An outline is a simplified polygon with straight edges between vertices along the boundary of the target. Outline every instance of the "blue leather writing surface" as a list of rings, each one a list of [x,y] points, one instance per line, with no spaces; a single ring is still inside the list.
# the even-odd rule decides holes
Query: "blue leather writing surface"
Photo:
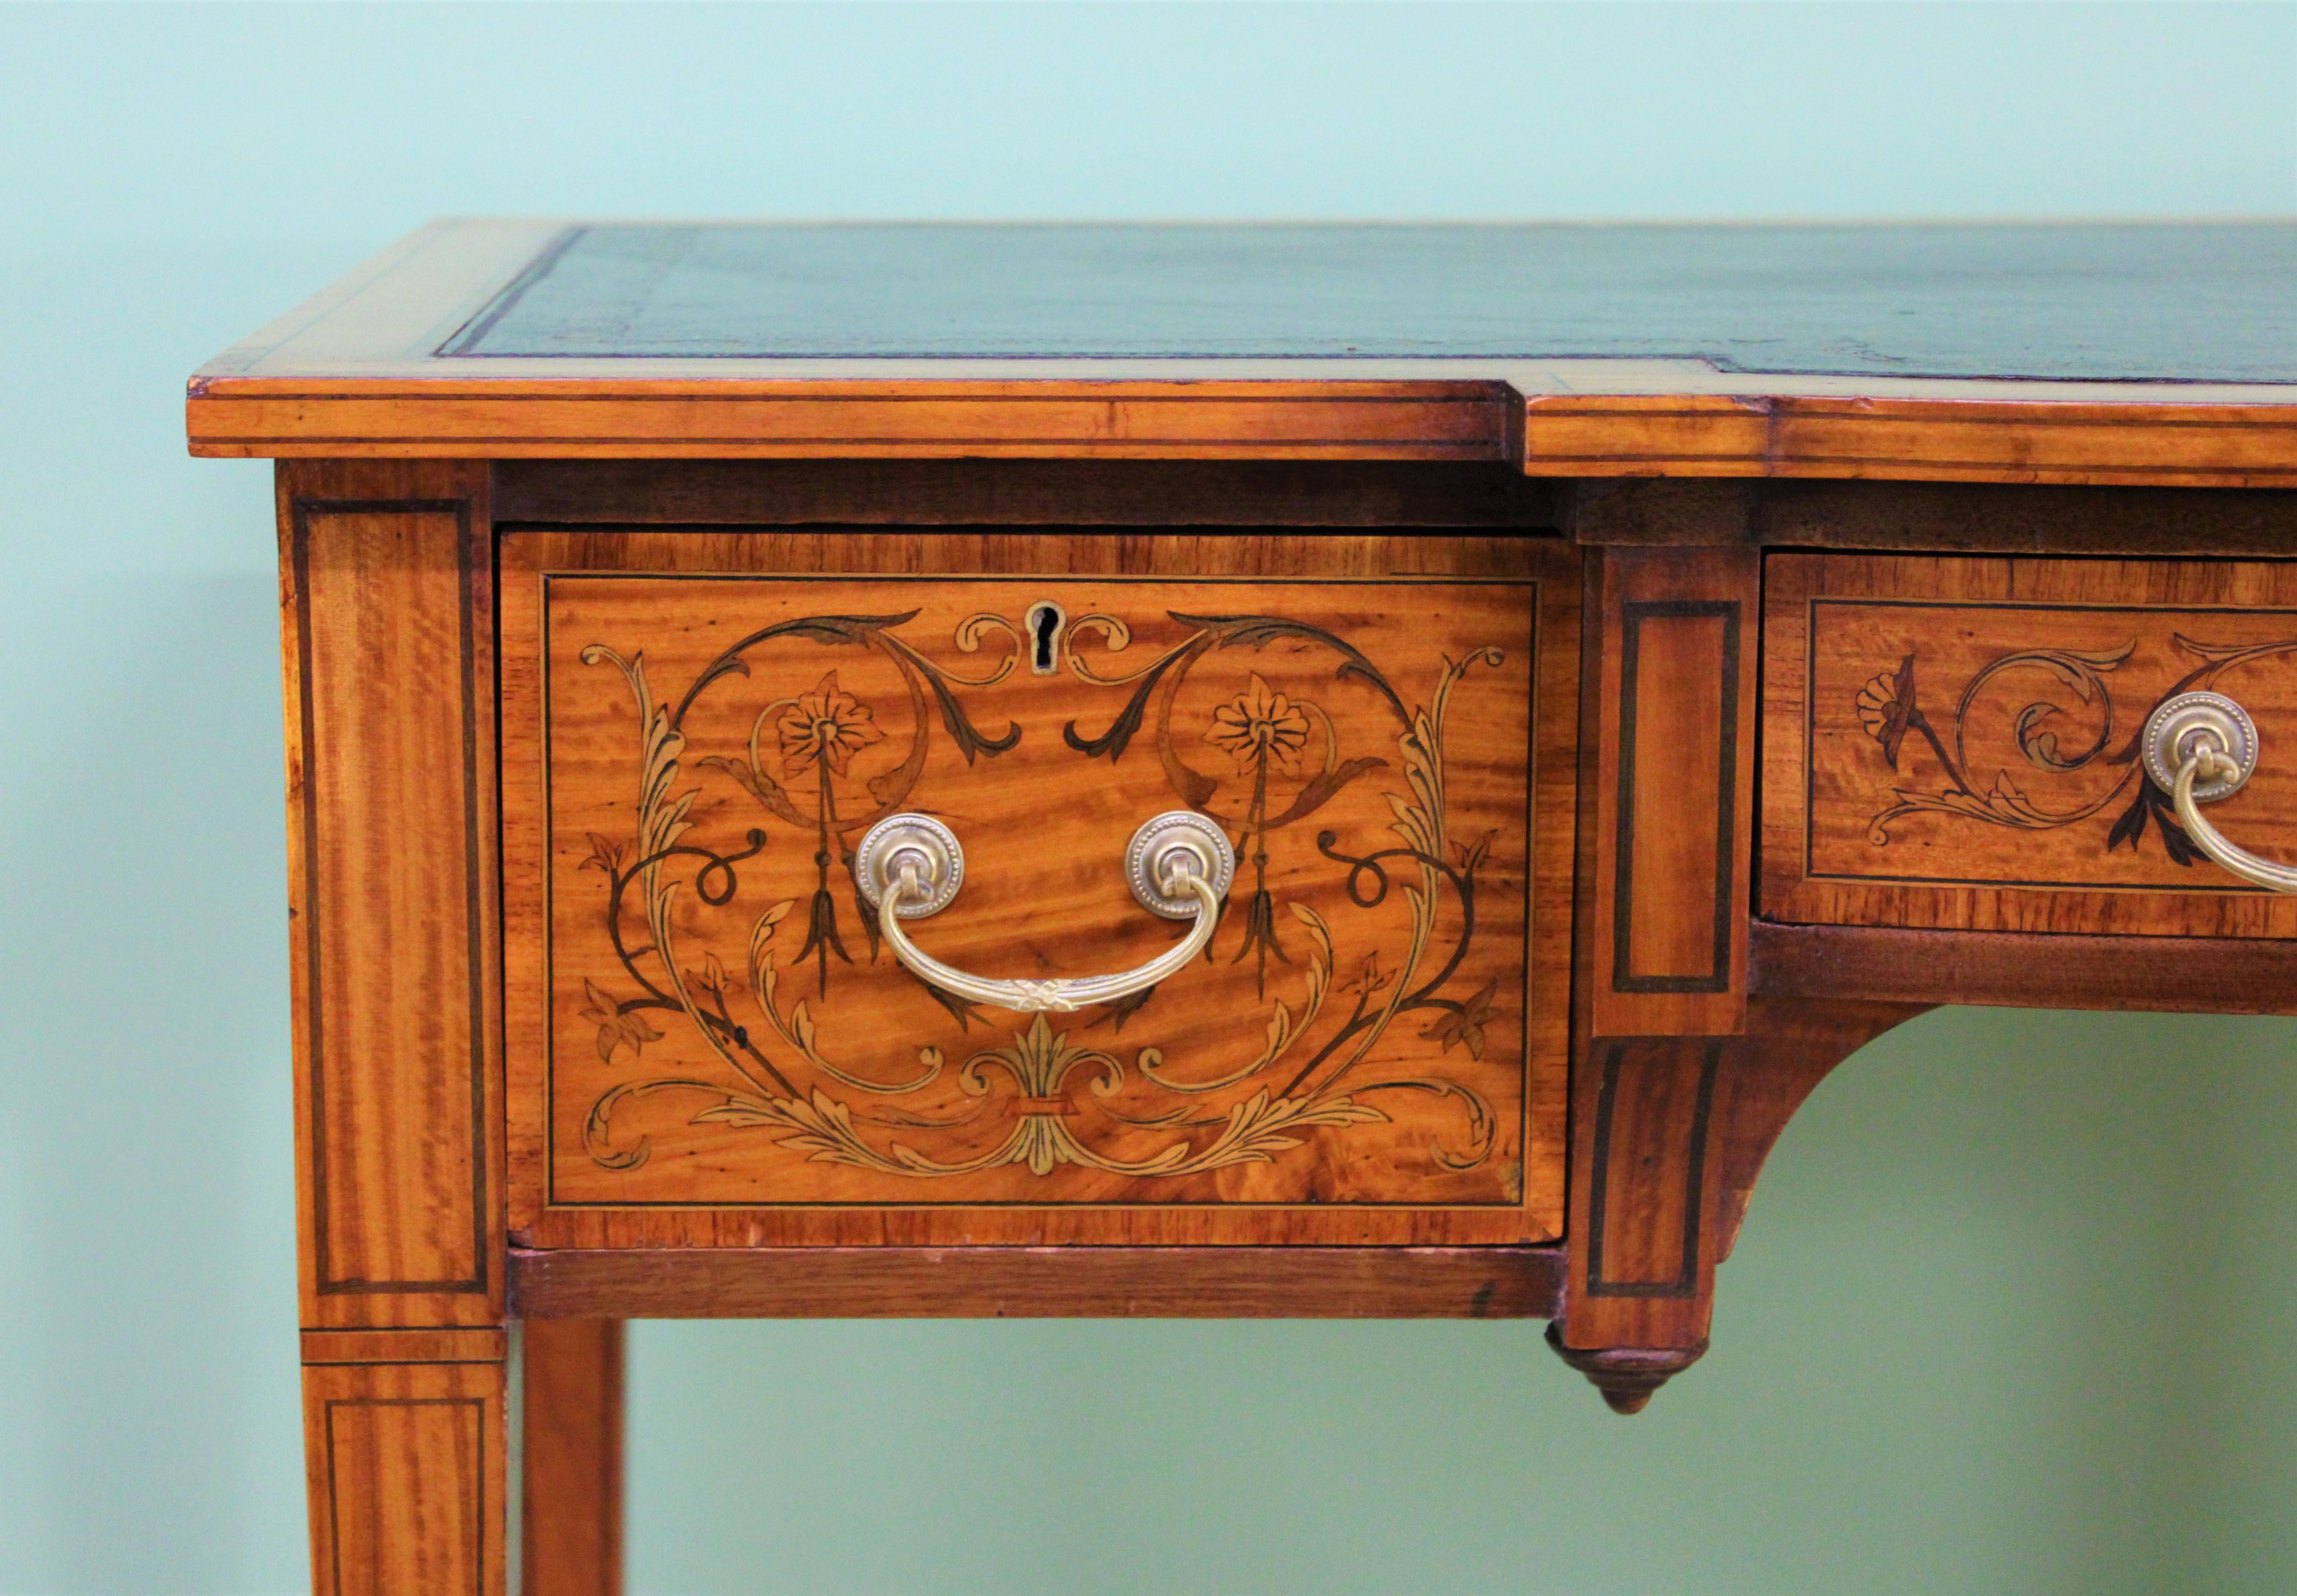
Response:
[[[449,357],[773,357],[970,358],[1700,357],[1735,372],[2297,383],[2297,223],[2196,225],[1622,226],[1511,225],[601,225],[572,228],[440,350]]]

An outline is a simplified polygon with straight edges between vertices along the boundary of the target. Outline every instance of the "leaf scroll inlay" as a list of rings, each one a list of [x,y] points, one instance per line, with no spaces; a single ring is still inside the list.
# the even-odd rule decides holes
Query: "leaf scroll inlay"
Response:
[[[1457,1127],[1424,1148],[1431,1171],[1468,1171],[1491,1156],[1499,1132],[1492,1104],[1463,1080],[1383,1065],[1387,1038],[1418,1038],[1421,1057],[1484,1060],[1488,1030],[1522,990],[1494,979],[1455,980],[1478,934],[1477,893],[1493,840],[1488,829],[1454,835],[1446,794],[1445,735],[1455,700],[1472,678],[1504,663],[1497,646],[1434,661],[1421,703],[1345,637],[1293,618],[1172,613],[1179,639],[1126,670],[1107,671],[1086,644],[1115,655],[1134,645],[1135,624],[1099,612],[1069,619],[1058,651],[1077,682],[1116,700],[1099,723],[1072,718],[1060,738],[1083,761],[1120,761],[1145,737],[1174,799],[1202,810],[1225,786],[1240,872],[1220,934],[1224,964],[1247,963],[1262,1000],[1259,1047],[1241,1060],[1211,1068],[1145,1044],[1124,1055],[1113,1041],[1153,991],[1055,1028],[1043,1015],[960,1056],[921,1047],[909,1066],[859,1063],[830,1004],[836,968],[880,959],[874,922],[851,882],[852,843],[879,818],[929,802],[929,751],[944,739],[968,768],[1019,746],[1020,722],[987,733],[972,699],[1006,682],[1024,646],[1023,630],[993,613],[970,616],[947,642],[966,655],[1002,640],[1000,662],[955,675],[902,631],[918,613],[806,615],[748,633],[708,662],[671,707],[655,699],[643,654],[591,643],[580,659],[617,669],[628,687],[631,717],[631,835],[591,835],[582,868],[604,878],[601,947],[613,961],[579,977],[600,1062],[630,1074],[599,1093],[583,1121],[583,1144],[601,1169],[635,1171],[653,1156],[663,1130],[646,1102],[699,1096],[686,1117],[693,1126],[758,1131],[791,1156],[906,1180],[930,1181],[1010,1168],[1041,1180],[1064,1168],[1157,1181],[1275,1163],[1321,1134],[1391,1122],[1375,1098],[1401,1090],[1444,1106]],[[1352,789],[1379,795],[1387,835],[1353,843],[1328,826],[1313,841],[1354,913],[1402,896],[1402,941],[1353,947],[1340,980],[1342,931],[1308,902],[1288,902],[1270,868],[1272,840],[1320,815]],[[1328,707],[1251,663],[1197,723],[1180,723],[1183,688],[1210,661],[1277,649],[1325,659],[1324,682],[1371,695],[1391,722],[1385,746],[1351,748]],[[811,856],[811,888],[755,903],[742,954],[678,946],[681,893],[717,909],[735,905],[747,861],[771,846]],[[746,851],[725,853],[691,841],[696,803],[709,781],[755,815]],[[688,716],[708,695],[739,690],[748,740],[689,760]],[[864,653],[893,669],[901,688],[878,702],[834,660],[801,675],[791,646]],[[673,1023],[701,1041],[714,1069],[642,1073]],[[926,987],[965,1031],[993,1017]],[[625,1134],[617,1115],[648,1114],[655,1128]],[[959,1128],[972,1142],[942,1150]]]

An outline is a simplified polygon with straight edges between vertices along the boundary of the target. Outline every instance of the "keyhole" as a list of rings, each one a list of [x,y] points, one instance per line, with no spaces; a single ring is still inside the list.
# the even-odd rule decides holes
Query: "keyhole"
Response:
[[[1066,621],[1066,615],[1060,606],[1047,599],[1033,605],[1025,619],[1033,646],[1033,673],[1050,674],[1057,670],[1059,637]]]

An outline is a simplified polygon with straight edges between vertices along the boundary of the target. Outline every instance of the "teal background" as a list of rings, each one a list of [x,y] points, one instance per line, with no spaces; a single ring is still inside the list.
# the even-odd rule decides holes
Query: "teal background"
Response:
[[[276,662],[267,467],[184,458],[179,384],[209,355],[432,214],[992,217],[1813,217],[2287,215],[2297,211],[2297,6],[1523,6],[0,7],[0,1593],[287,1592],[304,1579],[295,1362]],[[1968,1012],[1937,1012],[1877,1042],[1823,1088],[1782,1142],[1723,1282],[1713,1356],[1634,1422],[1615,1420],[1523,1324],[1055,1323],[645,1324],[635,1332],[631,1547],[634,1592],[2261,1592],[2297,1584],[2297,1080],[2288,1022]]]

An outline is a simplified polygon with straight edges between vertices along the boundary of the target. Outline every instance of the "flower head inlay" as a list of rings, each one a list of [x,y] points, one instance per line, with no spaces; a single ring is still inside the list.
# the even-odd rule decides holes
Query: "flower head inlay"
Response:
[[[1299,754],[1307,743],[1308,721],[1305,712],[1284,695],[1272,691],[1257,672],[1251,674],[1247,691],[1214,710],[1213,725],[1204,737],[1233,757],[1240,771],[1251,771],[1272,766],[1289,775],[1297,773]]]
[[[1914,695],[1914,655],[1909,652],[1896,672],[1879,673],[1861,688],[1856,697],[1856,706],[1863,729],[1881,745],[1887,762],[1895,772],[1898,768],[1899,748],[1916,713]]]
[[[884,740],[885,733],[875,724],[873,709],[841,689],[835,670],[823,678],[812,693],[801,696],[784,712],[778,727],[786,772],[794,777],[820,761],[837,775],[845,775],[852,753]]]

